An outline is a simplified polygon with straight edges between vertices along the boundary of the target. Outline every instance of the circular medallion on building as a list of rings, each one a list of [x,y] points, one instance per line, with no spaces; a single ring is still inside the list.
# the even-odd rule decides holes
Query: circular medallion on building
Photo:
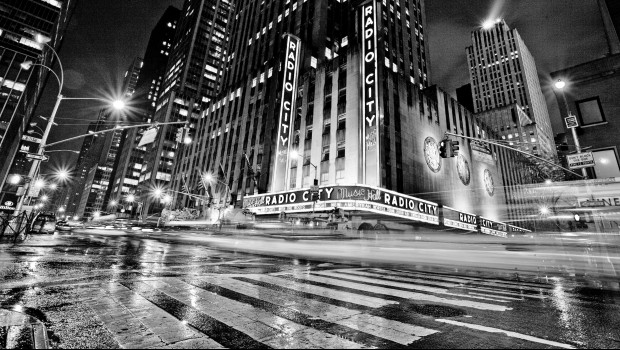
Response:
[[[467,186],[468,185],[470,184],[471,176],[471,174],[468,160],[461,154],[459,154],[457,158],[457,167],[458,175],[463,184]]]
[[[424,142],[424,155],[426,162],[428,166],[433,172],[437,173],[441,168],[441,160],[439,152],[439,148],[436,140],[432,137],[427,137]]]
[[[488,169],[484,169],[484,182],[485,188],[487,192],[491,197],[492,195],[493,197],[495,188],[494,187],[494,182],[493,177],[491,173]]]

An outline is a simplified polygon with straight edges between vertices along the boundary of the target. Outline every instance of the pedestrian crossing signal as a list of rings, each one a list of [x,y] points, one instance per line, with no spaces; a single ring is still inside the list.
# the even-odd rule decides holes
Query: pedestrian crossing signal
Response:
[[[440,142],[439,153],[441,158],[447,158],[452,157],[451,150],[452,152],[452,147],[451,145],[452,141],[447,139],[445,139]]]

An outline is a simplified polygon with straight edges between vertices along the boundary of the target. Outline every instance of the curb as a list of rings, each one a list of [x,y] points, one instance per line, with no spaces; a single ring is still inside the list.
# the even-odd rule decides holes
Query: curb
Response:
[[[0,327],[4,327],[8,329],[14,327],[16,327],[18,333],[26,332],[30,334],[30,343],[34,349],[49,349],[49,343],[47,335],[47,330],[43,322],[33,317],[18,311],[3,309],[0,308]]]

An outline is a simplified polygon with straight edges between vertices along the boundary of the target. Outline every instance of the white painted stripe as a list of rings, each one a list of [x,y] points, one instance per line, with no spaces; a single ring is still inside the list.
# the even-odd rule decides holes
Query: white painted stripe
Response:
[[[451,288],[455,288],[460,286],[460,284],[452,282],[453,283],[442,282],[419,278],[407,277],[386,274],[385,272],[362,271],[355,269],[348,269],[344,270],[336,270],[339,271],[346,271],[347,273],[354,274],[362,276],[377,277],[388,278],[391,280],[406,282],[415,283],[421,283],[434,285],[440,287]]]
[[[575,347],[567,344],[556,342],[519,333],[504,330],[495,328],[466,323],[450,320],[440,319],[436,319],[435,321],[449,324],[462,327],[493,333],[502,333],[510,337],[516,338],[529,341],[547,345],[552,346],[568,349],[575,349]]]
[[[199,341],[202,347],[223,348],[223,346],[167,313],[136,293],[117,283],[111,283],[103,286],[100,291],[94,290],[85,291],[93,300],[85,303],[94,310],[98,317],[106,326],[122,347],[129,348],[137,348],[158,347],[190,340]],[[119,322],[120,318],[124,322]]]
[[[236,280],[220,277],[208,278],[210,283],[277,305],[290,308],[301,313],[367,333],[405,345],[409,344],[424,337],[438,332],[438,331],[362,313],[361,311],[353,310],[338,306],[281,292],[268,288]]]
[[[505,296],[495,295],[493,295],[493,298],[497,298],[505,300],[514,301],[522,301],[525,299],[521,298],[517,298]],[[490,296],[487,294],[479,293],[475,292],[468,292],[468,295],[486,296]]]
[[[366,346],[308,327],[301,325],[250,305],[215,294],[188,284],[177,278],[164,278],[151,281],[145,281],[145,283],[194,308],[230,326],[267,345],[281,347],[279,339],[286,338],[297,348],[315,348],[319,347],[328,348],[367,348]],[[309,339],[297,339],[298,335],[312,336],[313,342],[306,341]],[[212,282],[208,279],[201,278],[197,281],[203,281]]]
[[[417,272],[402,270],[387,270],[388,273],[395,273],[395,272],[409,276],[414,276],[422,278],[426,278],[435,279],[452,282],[456,282],[466,284],[474,283],[475,284],[482,284],[486,286],[490,286],[504,288],[527,290],[536,292],[547,291],[554,288],[552,286],[543,284],[538,285],[525,282],[511,282],[492,279],[486,279],[467,277],[451,277],[439,274],[435,274],[423,272]],[[379,269],[373,269],[377,271],[383,271]]]
[[[537,295],[524,293],[510,292],[493,289],[489,288],[477,287],[464,286],[467,290],[471,290],[483,292],[496,294],[509,296],[518,297],[522,300],[522,298],[542,299],[546,299],[547,297],[548,296],[541,295]]]
[[[314,272],[312,273],[341,279],[350,279],[366,283],[378,284],[389,287],[396,287],[411,290],[445,295],[458,297],[462,297],[504,303],[508,301],[494,298],[491,296],[481,296],[448,292],[448,289],[426,286],[418,285],[410,283],[393,282],[374,278],[342,274],[331,271],[323,271],[319,272]]]
[[[503,311],[512,310],[512,308],[499,305],[466,300],[454,300],[426,294],[392,289],[387,287],[370,286],[362,283],[351,282],[339,280],[340,279],[324,276],[308,275],[300,278],[310,281],[322,283],[364,291],[373,293],[389,295],[401,298],[435,302],[439,303],[472,308],[483,310],[498,311]]]
[[[448,287],[455,288],[461,288],[469,290],[473,290],[487,293],[469,293],[467,294],[482,296],[489,298],[498,298],[508,300],[516,300],[521,301],[524,297],[538,299],[547,299],[543,296],[523,293],[510,292],[488,288],[472,287],[464,285],[460,283],[448,283],[432,281],[419,278],[403,277],[400,275],[392,275],[386,272],[388,271],[378,272],[381,270],[376,270],[377,272],[373,272],[369,271],[365,272],[358,269],[347,269],[347,273],[353,273],[357,275],[368,276],[375,276],[385,278],[392,280],[415,283],[422,283]],[[517,298],[512,298],[504,297],[503,295],[511,296]]]
[[[321,296],[330,298],[341,301],[350,302],[369,307],[378,308],[389,305],[398,304],[396,301],[391,301],[379,298],[357,294],[349,292],[335,290],[328,288],[317,286],[300,283],[292,283],[291,281],[272,276],[264,275],[248,275],[244,277],[289,288],[298,291]],[[296,275],[293,277],[301,278],[308,275]]]

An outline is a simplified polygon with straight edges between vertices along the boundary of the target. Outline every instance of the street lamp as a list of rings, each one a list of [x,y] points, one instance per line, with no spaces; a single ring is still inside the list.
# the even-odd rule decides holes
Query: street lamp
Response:
[[[45,45],[52,53],[55,57],[58,63],[60,71],[60,76],[51,68],[43,64],[26,61],[21,64],[21,69],[28,70],[34,66],[40,66],[48,70],[57,79],[59,86],[59,90],[56,101],[41,139],[41,142],[37,154],[39,157],[34,159],[28,175],[29,178],[35,178],[38,172],[45,148],[47,139],[50,133],[51,127],[55,124],[54,122],[61,100],[107,100],[99,98],[75,98],[65,97],[62,95],[64,84],[64,70],[59,56],[53,47],[49,43],[51,39],[40,34],[36,34],[35,39],[41,46]],[[15,213],[19,213],[23,205],[26,196],[27,196],[29,184],[26,182],[24,195],[21,196],[16,207]],[[124,108],[125,106],[124,102],[120,101],[115,101],[111,104],[116,108]]]
[[[309,162],[310,165],[314,167],[315,172],[314,181],[314,186],[318,186],[318,176],[317,178],[318,167],[314,164],[311,162]],[[303,156],[296,150],[292,150],[290,154],[292,158],[302,158],[303,160]]]
[[[562,97],[566,110],[567,118],[574,117],[571,113],[565,92],[566,83],[563,79],[558,79],[554,85],[561,93]],[[576,127],[571,127],[572,136],[574,141],[577,153],[581,153],[582,149],[581,148],[576,130]],[[582,175],[584,179],[587,179],[587,173],[585,168],[581,168]]]

